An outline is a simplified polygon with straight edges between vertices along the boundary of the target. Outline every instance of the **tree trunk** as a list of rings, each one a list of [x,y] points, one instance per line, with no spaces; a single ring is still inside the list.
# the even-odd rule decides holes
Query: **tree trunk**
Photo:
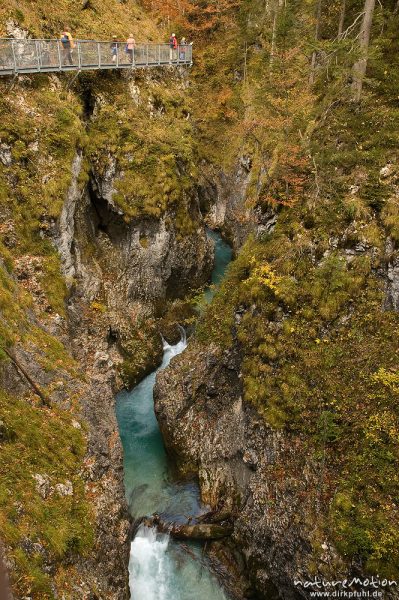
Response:
[[[184,524],[170,523],[162,521],[158,514],[143,520],[144,524],[150,527],[156,527],[161,532],[170,534],[174,539],[185,539],[209,541],[222,539],[231,536],[234,530],[233,525],[229,524],[202,523],[190,524]]]
[[[274,11],[273,21],[272,36],[271,48],[270,57],[269,69],[270,71],[270,80],[272,80],[272,76],[275,56],[276,48],[276,35],[277,23],[278,11],[278,7],[276,4]]]
[[[346,0],[342,0],[342,4],[341,8],[339,24],[338,31],[338,39],[341,39],[344,28],[344,25],[346,13]]]
[[[13,354],[9,350],[4,347],[0,347],[10,359],[17,369],[24,377],[30,385],[36,394],[41,398],[42,404],[49,407],[51,406],[51,402],[49,398],[32,379],[25,369]]]
[[[362,23],[359,40],[360,51],[361,55],[359,60],[354,64],[353,71],[353,82],[352,86],[353,94],[353,100],[356,102],[360,102],[364,78],[366,74],[368,57],[368,52],[375,5],[375,0],[365,0],[363,20]]]
[[[273,16],[272,39],[271,45],[270,60],[269,67],[270,65],[270,81],[272,81],[272,77],[274,64],[276,53],[277,26],[279,13],[280,8],[283,6],[283,0],[279,0],[274,3]]]
[[[317,0],[316,18],[315,37],[316,43],[319,39],[320,33],[321,18],[322,10],[322,0]],[[317,54],[316,50],[312,53],[311,65],[310,80],[310,84],[313,85],[315,80],[315,73]]]

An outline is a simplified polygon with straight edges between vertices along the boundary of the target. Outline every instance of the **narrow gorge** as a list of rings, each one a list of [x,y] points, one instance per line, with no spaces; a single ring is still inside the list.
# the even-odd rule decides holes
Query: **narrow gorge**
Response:
[[[51,7],[42,0],[6,0],[0,12],[0,598],[24,600],[297,600],[317,597],[399,599],[399,355],[399,133],[399,12],[396,0],[265,0],[181,0],[174,4],[156,0],[62,0]],[[14,61],[21,60],[23,45],[59,38],[66,29],[77,40],[100,40],[111,69],[6,75],[5,47],[13,39]],[[115,43],[127,61],[131,31],[137,45],[165,43],[171,64],[146,68],[112,68]],[[172,31],[192,44],[193,65],[172,64],[175,53]]]

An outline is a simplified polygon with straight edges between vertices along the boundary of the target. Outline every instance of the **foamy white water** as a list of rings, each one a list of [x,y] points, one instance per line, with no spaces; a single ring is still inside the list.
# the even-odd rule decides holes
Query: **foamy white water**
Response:
[[[167,600],[168,596],[167,583],[170,579],[170,565],[166,553],[169,541],[169,536],[165,534],[159,534],[155,529],[141,525],[131,545],[131,551],[129,567],[131,596],[132,600]]]
[[[215,579],[202,562],[201,552],[200,548],[190,545],[189,552],[185,545],[181,546],[164,534],[158,534],[154,528],[141,526],[138,531],[131,545],[131,553],[129,567],[131,600],[227,600],[226,596]]]

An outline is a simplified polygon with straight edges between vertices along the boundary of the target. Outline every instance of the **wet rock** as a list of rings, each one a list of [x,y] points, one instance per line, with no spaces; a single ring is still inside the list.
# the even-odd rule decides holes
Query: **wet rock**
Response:
[[[189,524],[172,524],[162,521],[158,515],[154,515],[152,519],[148,519],[147,522],[148,526],[156,525],[159,530],[163,532],[168,533],[173,537],[177,539],[185,539],[209,541],[222,539],[231,536],[233,532],[233,528],[231,524],[225,524],[203,523],[191,525]]]
[[[161,333],[166,342],[170,344],[176,344],[180,341],[182,334],[181,330],[178,325],[179,324],[173,323],[161,323],[160,327],[161,329]]]

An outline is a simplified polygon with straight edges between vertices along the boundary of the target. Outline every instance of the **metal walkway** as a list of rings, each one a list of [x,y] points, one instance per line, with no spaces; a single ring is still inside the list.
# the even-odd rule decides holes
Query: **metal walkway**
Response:
[[[8,39],[0,38],[0,75],[9,75],[33,73],[109,69],[128,69],[145,68],[169,65],[192,65],[192,45],[180,46],[176,49],[171,49],[168,44],[136,44],[132,52],[126,52],[126,42],[117,42],[116,49],[112,48],[113,42],[109,41],[76,40],[74,49],[64,48],[61,40],[21,39]]]

